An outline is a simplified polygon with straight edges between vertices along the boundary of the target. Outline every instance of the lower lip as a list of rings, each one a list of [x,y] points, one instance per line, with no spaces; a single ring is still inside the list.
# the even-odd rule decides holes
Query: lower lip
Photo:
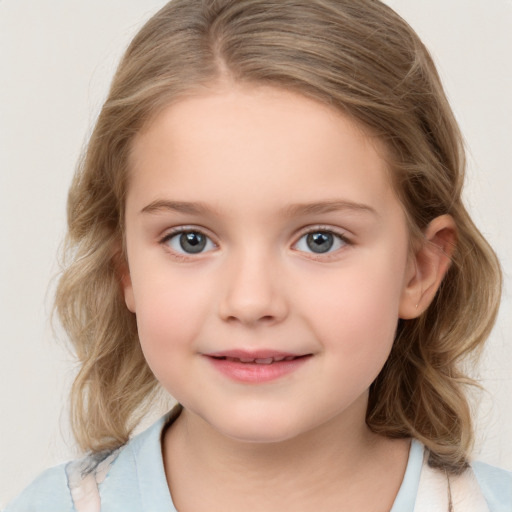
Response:
[[[261,383],[273,381],[292,373],[297,370],[309,360],[312,356],[304,356],[288,361],[284,361],[274,362],[270,364],[244,363],[236,361],[216,358],[206,356],[213,366],[220,372],[233,380],[248,383]]]

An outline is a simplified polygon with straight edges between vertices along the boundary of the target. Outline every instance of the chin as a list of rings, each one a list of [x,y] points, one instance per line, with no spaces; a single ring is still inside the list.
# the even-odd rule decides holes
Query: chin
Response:
[[[223,422],[210,422],[210,425],[222,435],[236,441],[247,443],[260,444],[285,442],[294,438],[301,434],[306,429],[300,429],[301,425],[296,421],[292,421],[291,417],[286,417],[282,414],[278,415],[263,415],[249,414],[238,418],[233,415]]]

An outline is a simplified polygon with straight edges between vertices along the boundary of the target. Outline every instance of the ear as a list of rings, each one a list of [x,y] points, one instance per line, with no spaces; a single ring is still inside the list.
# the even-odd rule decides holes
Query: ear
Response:
[[[434,298],[451,263],[451,257],[455,248],[457,236],[455,220],[449,215],[442,215],[431,221],[425,230],[423,239],[416,251],[409,259],[405,286],[401,298],[399,310],[399,317],[403,319],[411,319],[417,317],[426,310]]]
[[[132,283],[127,263],[125,263],[126,271],[122,273],[121,280],[121,284],[124,296],[125,302],[127,307],[130,312],[135,313],[135,302]]]
[[[130,312],[135,313],[135,303],[131,278],[128,264],[121,248],[118,247],[113,258],[117,276],[120,282],[121,292],[123,293],[125,302],[127,307]]]

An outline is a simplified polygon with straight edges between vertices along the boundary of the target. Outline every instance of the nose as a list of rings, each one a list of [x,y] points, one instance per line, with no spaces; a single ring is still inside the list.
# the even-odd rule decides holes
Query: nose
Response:
[[[289,309],[281,271],[278,263],[274,260],[261,254],[251,253],[246,253],[237,258],[233,258],[225,262],[226,268],[223,274],[223,294],[219,306],[219,313],[222,320],[231,323],[237,323],[249,326],[280,324],[287,316]]]

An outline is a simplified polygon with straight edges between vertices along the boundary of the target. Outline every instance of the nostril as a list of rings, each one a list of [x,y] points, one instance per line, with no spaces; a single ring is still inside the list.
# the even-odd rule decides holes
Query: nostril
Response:
[[[233,315],[228,316],[226,319],[227,322],[232,323],[238,323],[238,322],[254,324],[262,323],[267,324],[273,323],[276,319],[276,317],[272,315],[266,315],[259,317],[255,316],[254,318],[250,318],[249,315],[245,315],[241,314],[240,317]]]

